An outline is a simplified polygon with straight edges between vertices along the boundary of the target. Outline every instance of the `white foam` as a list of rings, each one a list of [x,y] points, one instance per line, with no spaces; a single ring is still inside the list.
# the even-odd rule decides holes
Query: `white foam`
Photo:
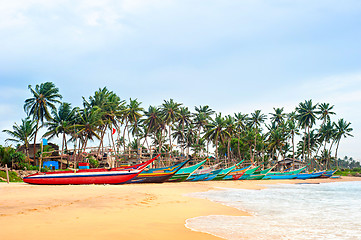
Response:
[[[222,191],[211,191],[203,193],[191,194],[195,197],[204,198],[246,211],[252,212],[253,216],[244,217],[238,216],[205,216],[188,219],[186,223],[187,227],[193,230],[205,232],[227,239],[336,239],[361,239],[361,182],[343,182],[339,183],[312,185],[278,185],[262,190],[253,190],[229,189]]]

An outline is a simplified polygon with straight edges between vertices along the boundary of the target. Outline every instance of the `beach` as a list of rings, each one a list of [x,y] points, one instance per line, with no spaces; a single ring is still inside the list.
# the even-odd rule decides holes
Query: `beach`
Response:
[[[189,196],[189,193],[202,192],[224,188],[255,189],[263,189],[269,184],[318,183],[349,181],[360,181],[360,178],[352,177],[343,177],[339,179],[280,180],[235,181],[191,182],[152,184],[106,185],[78,185],[52,186],[30,185],[23,183],[0,184],[0,233],[1,239],[104,239],[169,239],[221,239],[212,235],[188,229],[185,225],[187,219],[203,216],[213,215],[248,216],[249,213],[208,200]]]

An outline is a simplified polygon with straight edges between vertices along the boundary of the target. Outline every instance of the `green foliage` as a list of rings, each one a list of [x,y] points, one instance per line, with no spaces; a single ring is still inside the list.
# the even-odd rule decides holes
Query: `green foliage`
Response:
[[[8,147],[4,147],[0,145],[0,165],[4,165],[6,164],[9,166],[7,167],[12,167],[16,169],[17,169],[21,168],[19,167],[22,162],[23,164],[25,160],[25,156],[24,154],[20,152],[16,152],[16,150],[10,146]]]
[[[95,168],[97,168],[99,165],[99,161],[92,156],[88,156],[90,157],[87,157],[88,161],[89,161],[90,167]]]
[[[34,166],[24,162],[23,162],[19,164],[19,169],[24,170],[38,170],[39,168],[38,166]]]
[[[22,178],[18,176],[16,172],[12,171],[9,171],[9,181],[12,182],[22,182]],[[0,177],[4,179],[7,179],[6,172],[4,171],[0,171]]]
[[[361,168],[354,168],[352,169],[344,169],[338,170],[335,174],[335,175],[348,176],[355,176],[361,174]]]

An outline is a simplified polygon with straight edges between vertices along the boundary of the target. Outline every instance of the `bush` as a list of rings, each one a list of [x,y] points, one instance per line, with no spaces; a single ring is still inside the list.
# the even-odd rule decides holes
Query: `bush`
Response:
[[[16,172],[12,171],[9,171],[9,181],[12,182],[21,182],[23,181],[22,178],[17,175]],[[4,179],[6,179],[7,178],[6,173],[5,171],[0,171],[0,177]]]
[[[90,165],[90,167],[95,168],[97,168],[99,165],[99,161],[92,156],[88,156],[90,157],[87,157]]]
[[[3,165],[7,164],[9,168],[10,167],[13,165],[13,168],[18,169],[22,168],[20,166],[20,165],[25,162],[25,158],[26,158],[24,154],[20,152],[15,152],[17,151],[13,148],[9,146],[10,147],[6,147],[0,146],[0,164]]]

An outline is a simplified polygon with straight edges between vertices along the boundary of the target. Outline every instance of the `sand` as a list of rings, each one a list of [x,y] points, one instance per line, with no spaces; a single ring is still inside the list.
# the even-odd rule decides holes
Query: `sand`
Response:
[[[185,227],[186,219],[199,216],[214,215],[230,215],[245,216],[249,213],[206,200],[189,197],[187,193],[206,191],[223,187],[230,188],[257,189],[263,188],[268,184],[291,183],[305,182],[316,183],[340,181],[360,181],[361,178],[344,177],[340,179],[285,180],[230,181],[194,182],[151,184],[113,185],[47,186],[30,185],[23,183],[0,183],[0,239],[7,239],[86,239],[180,239],[220,239],[214,236],[193,231]]]

